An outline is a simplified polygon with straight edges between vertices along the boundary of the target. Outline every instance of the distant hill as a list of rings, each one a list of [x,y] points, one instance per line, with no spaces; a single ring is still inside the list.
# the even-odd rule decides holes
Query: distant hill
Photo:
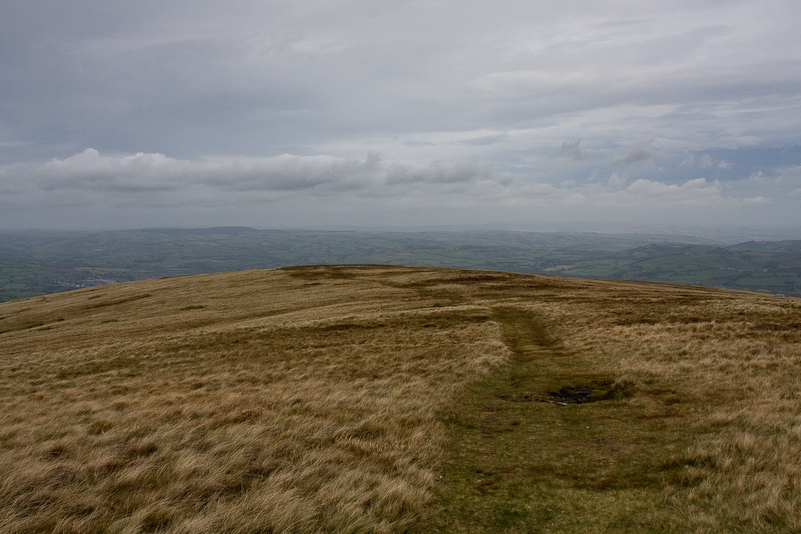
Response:
[[[319,264],[386,264],[485,269],[525,273],[546,273],[580,277],[643,280],[734,288],[801,297],[801,246],[799,241],[755,242],[724,246],[693,237],[636,234],[552,233],[497,231],[427,232],[368,232],[277,230],[257,230],[243,226],[199,229],[159,229],[94,232],[0,232],[0,301],[104,284],[170,276]]]
[[[785,297],[690,286],[567,278],[482,270],[340,265],[234,272],[154,279],[87,288],[0,304],[0,532],[156,532],[169,533],[258,532],[531,532],[533,527],[544,532],[791,532],[799,530],[801,471],[801,301]]]
[[[777,242],[750,242],[723,247],[717,246],[659,243],[634,248],[622,252],[579,261],[573,264],[547,269],[545,271],[571,276],[640,280],[699,285],[756,291],[801,297],[801,241],[781,241]]]
[[[801,240],[785,240],[781,241],[750,241],[729,246],[728,249],[737,251],[758,253],[765,254],[797,254],[801,253]]]

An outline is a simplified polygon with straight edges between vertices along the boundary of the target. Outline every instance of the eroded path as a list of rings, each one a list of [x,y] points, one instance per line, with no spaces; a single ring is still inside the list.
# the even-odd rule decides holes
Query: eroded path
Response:
[[[633,532],[669,530],[662,483],[650,449],[672,447],[670,436],[654,433],[655,423],[641,417],[630,398],[634,390],[630,384],[615,382],[615,371],[588,355],[571,353],[552,333],[544,319],[527,307],[494,307],[492,317],[502,326],[503,340],[512,353],[510,360],[495,376],[473,385],[447,419],[452,441],[444,471],[442,525],[442,532]]]

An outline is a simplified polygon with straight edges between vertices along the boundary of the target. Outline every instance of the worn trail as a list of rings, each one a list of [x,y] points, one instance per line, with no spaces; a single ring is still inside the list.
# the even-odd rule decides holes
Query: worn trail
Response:
[[[579,529],[583,532],[618,532],[663,531],[658,517],[664,492],[641,437],[651,430],[638,423],[624,404],[630,393],[615,383],[615,378],[603,364],[585,355],[571,353],[553,333],[544,320],[531,310],[521,307],[498,307],[492,310],[492,318],[500,324],[504,341],[511,353],[510,361],[492,377],[472,386],[448,419],[454,454],[446,461],[444,477],[449,477],[443,493],[443,514],[449,525],[440,529],[445,532],[558,532]]]

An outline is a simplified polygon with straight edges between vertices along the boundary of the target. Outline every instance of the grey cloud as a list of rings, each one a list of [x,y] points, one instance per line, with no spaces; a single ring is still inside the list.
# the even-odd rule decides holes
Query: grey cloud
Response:
[[[81,190],[129,192],[163,191],[175,188],[170,182],[171,175],[176,170],[169,159],[160,154],[138,154],[121,158],[101,157],[96,149],[87,149],[81,153],[62,160],[54,159],[39,168],[33,169],[30,173],[34,181],[45,191],[62,190]]]
[[[564,142],[561,146],[559,152],[561,154],[569,157],[574,160],[579,161],[583,160],[587,157],[587,153],[580,146],[581,140],[570,140]]]
[[[461,144],[476,146],[490,145],[508,140],[510,134],[506,133],[497,134],[475,137],[471,138],[460,141]]]
[[[325,188],[337,191],[344,191],[362,188],[372,179],[380,163],[380,156],[371,153],[364,162],[333,158],[325,156],[304,157],[288,155],[260,159],[248,158],[191,161],[173,159],[160,154],[137,154],[133,156],[101,156],[96,149],[86,149],[81,153],[61,160],[55,159],[39,167],[18,171],[30,178],[45,191],[62,190],[80,190],[124,192],[175,191],[202,185],[235,192],[274,191],[296,191]]]
[[[621,163],[628,164],[650,160],[655,156],[648,146],[649,143],[638,143],[631,146],[621,155],[613,159],[613,163]]]
[[[402,165],[393,165],[388,169],[386,183],[390,185],[406,183],[450,184],[474,182],[480,180],[494,180],[493,170],[487,166],[479,164],[475,159],[458,159],[449,161],[437,161],[422,169],[417,169]]]
[[[791,194],[798,189],[798,167],[783,169],[783,178],[730,183],[725,190],[719,183],[700,178],[674,183],[635,177],[630,183],[614,174],[609,180],[583,184],[569,182],[558,186],[499,176],[491,166],[470,158],[435,161],[425,166],[386,160],[374,152],[362,160],[316,156],[283,155],[271,158],[251,158],[207,160],[180,160],[157,154],[137,154],[130,156],[105,156],[90,148],[74,156],[34,166],[0,168],[0,181],[14,185],[13,193],[0,197],[0,222],[7,225],[25,220],[20,213],[42,213],[41,217],[60,217],[74,225],[86,216],[104,218],[117,211],[116,225],[130,225],[146,212],[150,226],[156,221],[175,221],[176,209],[193,216],[179,219],[184,224],[203,225],[212,220],[229,221],[232,208],[252,226],[269,226],[296,219],[294,213],[314,213],[338,220],[381,222],[380,216],[411,225],[420,222],[415,214],[425,212],[429,223],[449,224],[460,217],[473,216],[489,222],[500,213],[509,221],[531,221],[532,209],[541,218],[583,217],[588,213],[608,216],[630,212],[651,216],[648,210],[664,213],[667,221],[679,207],[682,219],[692,216],[692,210],[718,209],[737,221],[737,208],[747,206],[756,213],[769,205],[778,218],[794,212],[787,207],[777,211],[773,196],[783,199],[784,205],[798,197]],[[38,207],[36,212],[24,208],[32,202]],[[138,179],[126,190],[125,179]],[[134,167],[140,172],[125,174]]]
[[[284,155],[274,158],[241,163],[237,162],[212,164],[201,173],[203,183],[225,190],[241,192],[267,192],[271,191],[294,192],[319,188],[332,187],[337,190],[356,189],[361,187],[352,177],[362,174],[363,168],[358,162],[339,162],[330,158],[306,158]],[[350,185],[346,185],[349,179]]]
[[[112,151],[150,150],[189,156],[220,152],[222,144],[256,156],[295,152],[305,143],[323,144],[332,137],[389,133],[403,139],[416,128],[431,131],[475,131],[499,124],[502,129],[557,123],[564,115],[634,103],[647,106],[743,100],[746,95],[770,94],[776,104],[778,88],[790,98],[795,95],[797,64],[791,59],[769,62],[752,42],[758,37],[739,33],[737,16],[766,21],[766,12],[780,18],[787,5],[756,9],[755,2],[731,7],[683,4],[664,11],[655,5],[633,18],[618,6],[601,2],[578,17],[569,6],[545,9],[537,5],[489,8],[477,1],[464,4],[456,21],[447,2],[399,6],[387,4],[370,7],[374,14],[353,2],[313,2],[305,6],[232,2],[223,8],[213,2],[177,3],[137,3],[137,8],[75,2],[43,2],[49,9],[11,7],[6,26],[19,26],[15,48],[40,51],[20,58],[9,84],[12,133],[46,144],[45,129],[71,141]],[[609,135],[612,128],[630,129],[631,119],[611,116],[606,130],[592,135]],[[469,146],[503,145],[501,137],[463,140]],[[448,16],[449,32],[427,32]],[[45,31],[37,29],[37,15],[46,17]],[[495,80],[481,87],[470,86],[471,80]],[[695,20],[721,20],[715,28]],[[740,49],[748,52],[738,61],[731,60]],[[719,113],[709,125],[726,121]],[[723,58],[705,63],[698,57]]]
[[[450,184],[469,183],[482,180],[495,181],[493,169],[471,158],[436,161],[424,167],[399,162],[387,163],[379,153],[370,152],[363,161],[325,156],[299,156],[286,154],[270,158],[242,158],[207,160],[179,160],[159,154],[140,153],[130,156],[105,156],[95,149],[89,148],[78,154],[62,159],[54,159],[37,167],[22,167],[1,171],[0,178],[12,174],[17,177],[17,182],[28,181],[36,184],[44,191],[91,191],[95,193],[106,193],[185,191],[200,187],[210,187],[217,190],[237,193],[260,192],[291,192],[316,191],[331,195],[389,185],[410,184]]]
[[[641,179],[634,182],[624,190],[625,194],[637,197],[664,198],[668,198],[674,202],[697,202],[712,199],[719,199],[722,195],[722,191],[720,185],[716,183],[710,184],[703,178],[699,178],[679,185],[656,182]]]
[[[403,141],[403,145],[407,146],[416,147],[430,147],[437,146],[436,143],[431,142],[427,141],[421,141],[405,140],[407,141]]]

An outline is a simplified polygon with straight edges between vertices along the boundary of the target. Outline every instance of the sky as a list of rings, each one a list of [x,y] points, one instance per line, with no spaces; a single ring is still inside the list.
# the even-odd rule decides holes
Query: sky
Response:
[[[0,4],[0,229],[97,229],[242,225],[260,228],[364,228],[485,227],[537,230],[676,227],[782,227],[801,234],[801,4],[795,0],[552,1],[400,0],[190,0],[30,0]]]

